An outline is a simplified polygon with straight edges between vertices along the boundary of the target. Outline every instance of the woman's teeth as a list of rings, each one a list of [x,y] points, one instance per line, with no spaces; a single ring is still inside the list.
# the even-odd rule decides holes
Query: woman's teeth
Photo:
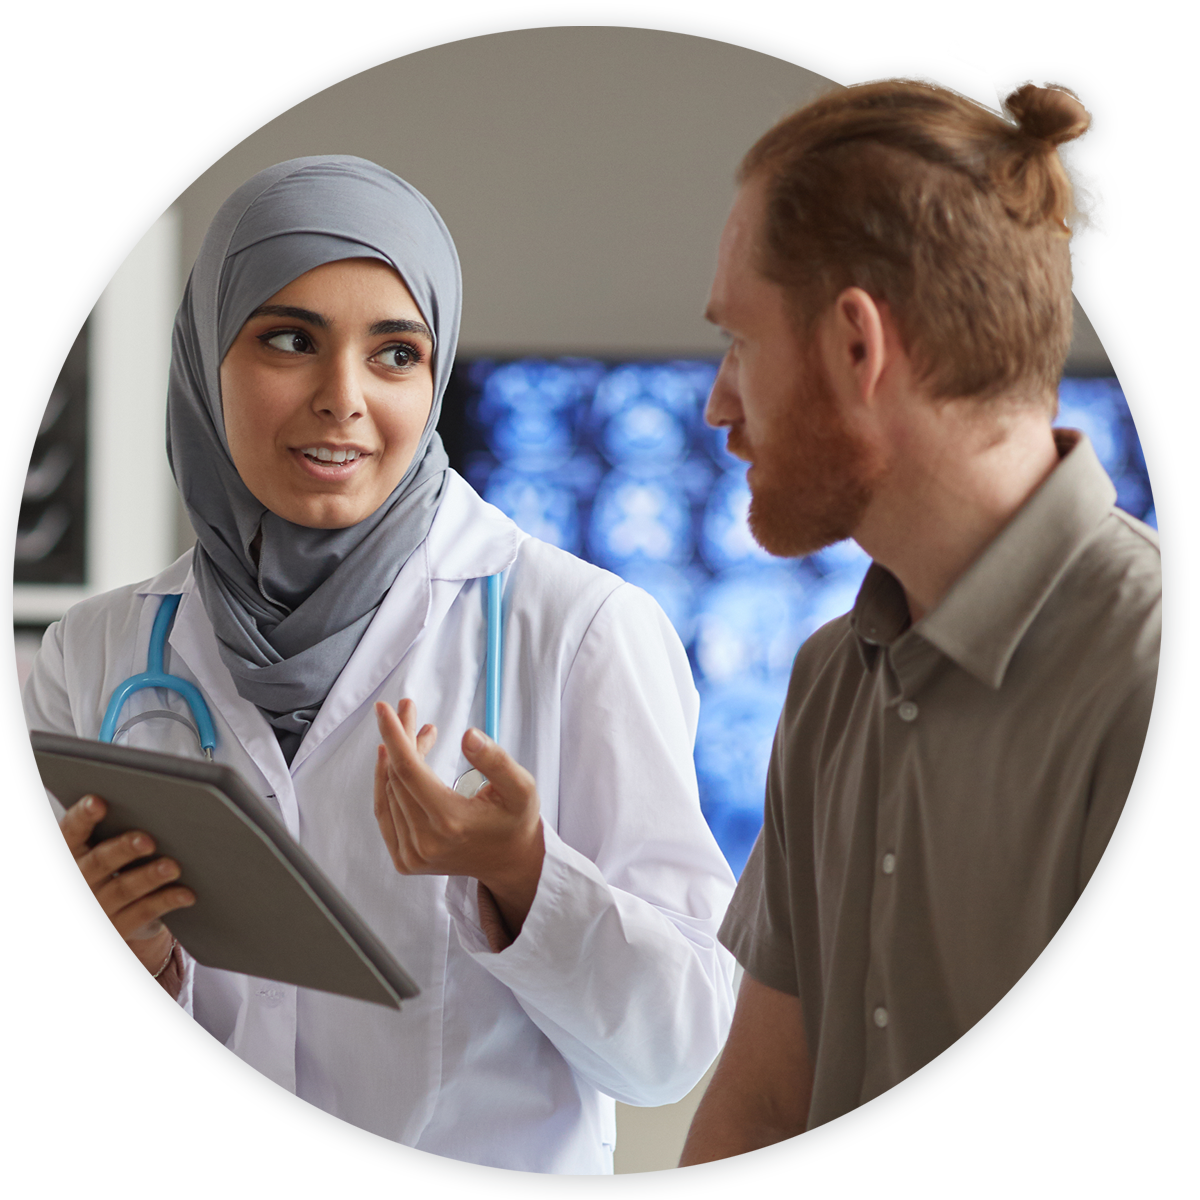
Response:
[[[355,449],[345,450],[331,450],[325,447],[303,449],[302,453],[311,460],[319,462],[340,464],[354,461],[359,457],[361,452]]]

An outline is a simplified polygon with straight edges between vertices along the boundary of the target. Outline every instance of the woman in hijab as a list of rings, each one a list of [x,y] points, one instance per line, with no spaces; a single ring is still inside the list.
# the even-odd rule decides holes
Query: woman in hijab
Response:
[[[96,738],[112,689],[144,666],[153,619],[164,597],[180,595],[166,668],[200,686],[217,726],[216,754],[256,788],[423,990],[402,1011],[201,966],[169,935],[170,912],[195,900],[144,834],[87,845],[104,803],[87,797],[63,816],[63,832],[99,901],[143,964],[212,1034],[269,1077],[329,1112],[400,1143],[481,1164],[562,1173],[611,1172],[616,1098],[639,1106],[674,1102],[695,1084],[720,1049],[729,1022],[731,962],[714,936],[734,881],[700,815],[691,752],[698,704],[683,649],[661,610],[645,593],[522,532],[450,470],[435,427],[454,356],[462,300],[457,252],[433,206],[397,176],[363,159],[334,156],[296,159],[259,173],[224,203],[206,236],[176,319],[168,400],[168,454],[198,542],[156,578],[82,602],[48,630],[24,696],[30,727]],[[118,740],[151,749],[196,755],[187,707],[175,694],[143,690],[129,701]],[[499,744],[482,735],[487,577],[502,573],[505,617]],[[448,784],[473,765],[490,781],[475,797],[460,796]],[[417,709],[462,741],[418,722]]]

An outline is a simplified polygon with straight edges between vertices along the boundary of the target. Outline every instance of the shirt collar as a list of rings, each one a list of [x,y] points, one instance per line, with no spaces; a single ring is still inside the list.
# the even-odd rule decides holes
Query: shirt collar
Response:
[[[1057,584],[1111,509],[1117,494],[1086,437],[1076,430],[1054,430],[1061,462],[938,603],[912,630],[984,684],[998,690],[1017,646]],[[856,601],[851,620],[867,661],[871,644],[889,645],[905,631],[909,614],[902,587],[895,577],[877,564],[871,565]]]

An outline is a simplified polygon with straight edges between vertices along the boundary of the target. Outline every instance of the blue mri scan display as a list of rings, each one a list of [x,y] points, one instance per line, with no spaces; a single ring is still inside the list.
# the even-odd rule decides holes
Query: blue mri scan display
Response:
[[[773,559],[755,543],[747,526],[746,466],[725,451],[725,433],[705,426],[702,412],[718,366],[715,361],[618,362],[563,358],[459,361],[441,426],[452,462],[487,500],[506,512],[526,531],[615,572],[656,597],[687,649],[702,701],[695,756],[703,812],[734,871],[740,874],[761,825],[765,773],[795,651],[815,629],[851,608],[870,559],[852,542],[843,542],[800,560]],[[1140,447],[1121,389],[1114,378],[1068,378],[1061,383],[1059,424],[1085,430],[1118,488],[1119,505],[1155,525],[1153,502]]]

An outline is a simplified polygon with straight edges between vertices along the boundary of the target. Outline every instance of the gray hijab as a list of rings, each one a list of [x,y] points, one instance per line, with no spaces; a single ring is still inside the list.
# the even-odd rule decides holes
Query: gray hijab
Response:
[[[431,204],[411,186],[373,162],[349,156],[316,156],[291,160],[264,170],[242,185],[222,206],[207,232],[175,321],[167,409],[167,455],[198,540],[193,561],[198,588],[239,694],[256,705],[271,723],[289,764],[338,675],[342,671],[404,562],[426,536],[440,501],[448,461],[435,429],[454,357],[461,310],[461,280],[457,255],[448,230]],[[225,434],[219,383],[219,364],[251,312],[298,276],[325,263],[356,257],[376,258],[395,267],[435,336],[433,409],[411,464],[392,494],[372,515],[353,527],[329,530],[300,527],[268,511],[248,490],[234,467]],[[257,559],[250,547],[261,533]]]

